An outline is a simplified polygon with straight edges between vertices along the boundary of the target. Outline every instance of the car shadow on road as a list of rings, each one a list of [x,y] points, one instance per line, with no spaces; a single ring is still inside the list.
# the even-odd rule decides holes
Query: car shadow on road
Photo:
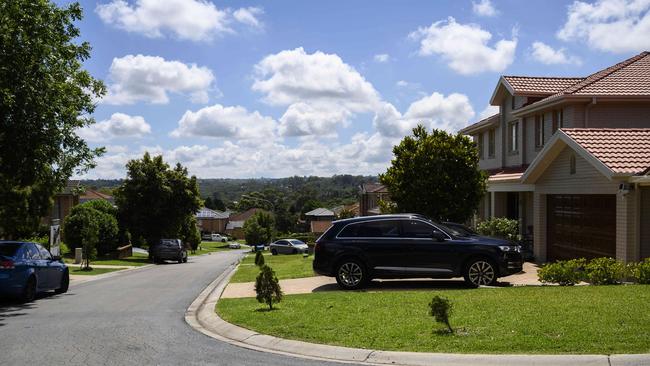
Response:
[[[408,291],[421,290],[425,291],[438,290],[462,290],[471,289],[472,287],[466,284],[463,280],[431,279],[405,279],[401,280],[372,280],[366,287],[359,291],[367,292],[386,291]],[[338,291],[340,288],[336,283],[322,285],[313,289],[312,292]],[[498,282],[495,287],[509,287],[512,285],[507,282]]]
[[[6,320],[17,317],[23,316],[28,314],[28,310],[30,310],[38,308],[38,304],[42,302],[49,301],[68,296],[75,296],[71,293],[57,294],[53,292],[47,292],[43,293],[39,293],[36,297],[34,301],[27,303],[23,303],[16,299],[10,298],[0,298],[0,327],[6,325]]]

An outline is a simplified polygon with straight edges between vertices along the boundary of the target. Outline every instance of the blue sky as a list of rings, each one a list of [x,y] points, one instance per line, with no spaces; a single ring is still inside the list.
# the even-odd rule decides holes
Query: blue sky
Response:
[[[500,75],[584,76],[650,48],[650,4],[647,0],[555,1],[314,1],[101,0],[81,2],[86,16],[79,24],[83,38],[93,46],[92,58],[85,63],[88,70],[107,84],[110,93],[99,103],[95,115],[98,124],[78,132],[93,146],[107,146],[107,152],[85,178],[123,178],[125,163],[146,151],[163,154],[170,163],[180,162],[200,178],[279,177],[294,175],[375,174],[383,172],[391,160],[391,148],[417,124],[454,131],[494,111],[485,108]]]

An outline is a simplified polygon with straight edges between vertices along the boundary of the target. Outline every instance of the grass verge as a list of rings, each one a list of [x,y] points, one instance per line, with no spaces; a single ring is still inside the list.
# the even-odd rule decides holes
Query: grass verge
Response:
[[[132,256],[121,259],[103,258],[99,258],[91,262],[91,267],[93,264],[100,265],[106,265],[129,266],[143,266],[149,264],[148,255],[134,252]],[[74,258],[66,257],[64,259],[65,263],[70,264],[74,263]]]
[[[216,310],[222,318],[230,322],[262,333],[289,339],[359,348],[402,351],[470,353],[597,354],[628,353],[650,353],[650,310],[650,285],[627,285],[623,286],[532,287],[465,290],[446,290],[426,292],[397,291],[393,292],[328,292],[286,296],[275,311],[259,311],[265,307],[253,298],[220,299]],[[443,334],[428,313],[428,304],[434,294],[448,297],[453,305],[452,325],[456,330],[455,334]]]
[[[75,268],[69,268],[70,274],[73,275],[98,275],[117,271],[126,269],[124,268],[94,268],[93,267],[91,271],[86,271],[77,267]],[[91,266],[92,268],[92,263]]]
[[[312,268],[313,256],[305,257],[301,255],[278,255],[274,256],[269,253],[264,253],[265,263],[271,267],[275,272],[278,279],[289,279],[315,276]],[[259,273],[259,268],[254,263],[255,253],[249,253],[242,261],[237,271],[231,280],[232,283],[253,282]]]

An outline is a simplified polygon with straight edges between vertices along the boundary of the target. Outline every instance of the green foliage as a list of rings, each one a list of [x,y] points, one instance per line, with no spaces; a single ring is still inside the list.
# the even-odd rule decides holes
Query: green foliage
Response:
[[[188,177],[187,169],[178,164],[173,168],[164,162],[162,156],[151,157],[149,153],[145,153],[142,159],[131,160],[127,164],[127,179],[115,191],[115,197],[121,225],[130,232],[134,241],[138,244],[142,237],[149,244],[155,243],[162,238],[177,238],[190,216],[193,216],[202,204],[199,193],[196,177]]]
[[[519,225],[518,220],[505,218],[506,217],[494,217],[485,221],[478,223],[476,229],[479,234],[489,236],[515,241],[520,240],[519,229]]]
[[[246,243],[250,245],[261,244],[266,244],[271,242],[274,236],[274,218],[270,213],[263,211],[258,211],[245,222],[243,227]]]
[[[304,233],[289,233],[281,235],[278,237],[290,239],[295,239],[303,241],[305,243],[314,243],[317,238],[317,234],[315,233],[308,232]]]
[[[345,209],[341,210],[337,216],[337,219],[342,219],[351,218],[355,216],[355,212],[353,210],[344,208]]]
[[[94,208],[103,206],[90,201],[74,207],[64,221],[63,226],[63,236],[66,243],[72,251],[79,247],[83,247],[85,235],[89,235],[84,231],[86,226],[91,225],[97,226],[96,239],[97,243],[93,246],[99,254],[104,255],[114,250],[119,247],[118,224],[116,218],[112,215]]]
[[[79,40],[80,32],[74,23],[82,19],[82,10],[78,3],[73,3],[61,8],[52,2],[44,0],[14,0],[0,2],[0,119],[2,123],[0,136],[0,236],[7,238],[27,237],[37,230],[40,219],[47,214],[52,202],[52,196],[63,188],[67,180],[73,173],[85,171],[93,166],[93,159],[102,153],[103,149],[91,149],[77,134],[79,128],[93,124],[92,114],[95,108],[95,100],[105,93],[104,85],[83,69],[83,64],[90,56],[91,45]]]
[[[182,226],[180,232],[180,237],[183,243],[191,248],[192,252],[195,252],[201,242],[201,235],[197,225],[196,217],[192,216],[188,216]]]
[[[552,263],[548,263],[542,266],[538,271],[538,278],[541,283],[555,283],[561,286],[572,286],[582,281],[584,277],[584,273],[586,262],[585,258],[576,259],[565,261],[559,261]]]
[[[273,310],[273,303],[279,303],[282,299],[283,294],[277,278],[274,271],[268,265],[262,265],[260,272],[256,279],[255,284],[256,298],[258,302],[267,304],[269,306],[269,310]]]
[[[430,134],[420,125],[413,129],[413,136],[406,136],[393,150],[394,157],[390,166],[385,173],[380,175],[380,181],[388,188],[392,202],[396,203],[398,212],[411,212],[423,214],[435,220],[444,221],[466,222],[475,211],[486,190],[486,175],[478,168],[478,152],[476,146],[467,136],[450,134],[442,130],[433,130]]]
[[[446,325],[449,332],[453,334],[453,330],[450,324],[449,319],[452,312],[452,305],[450,301],[446,298],[435,295],[429,304],[429,314],[434,317],[435,321]]]
[[[257,251],[255,257],[255,265],[261,268],[265,263],[264,256],[262,252],[263,251]]]
[[[105,200],[92,200],[86,202],[82,204],[86,207],[92,208],[99,211],[110,215],[114,217],[117,217],[118,212],[116,207],[109,202]]]
[[[650,258],[647,258],[643,261],[638,263],[632,264],[629,272],[636,283],[643,284],[650,284]]]
[[[585,266],[585,280],[593,285],[605,285],[618,284],[622,282],[626,275],[626,266],[622,263],[613,258],[597,258],[590,261]]]

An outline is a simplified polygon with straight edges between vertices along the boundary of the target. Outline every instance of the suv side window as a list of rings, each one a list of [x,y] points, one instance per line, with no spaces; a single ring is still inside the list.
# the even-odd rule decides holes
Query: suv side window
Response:
[[[434,233],[444,234],[435,227],[427,223],[417,220],[402,220],[403,228],[403,237],[410,238],[433,238]]]
[[[396,238],[400,236],[400,230],[399,221],[395,220],[383,220],[379,221],[373,221],[354,224],[349,225],[341,231],[338,237],[352,237],[375,238]]]

